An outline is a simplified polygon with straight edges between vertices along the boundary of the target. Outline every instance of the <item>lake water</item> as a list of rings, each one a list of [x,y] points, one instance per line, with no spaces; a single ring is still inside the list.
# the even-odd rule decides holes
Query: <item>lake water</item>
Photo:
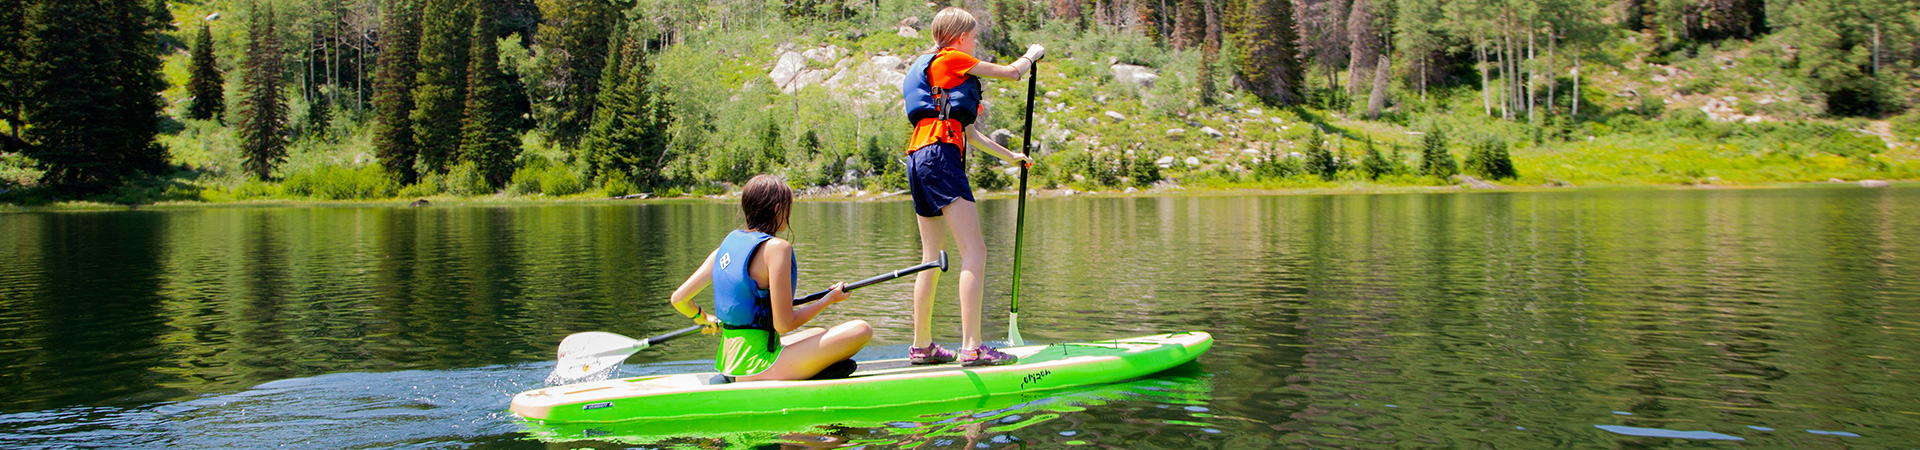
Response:
[[[929,448],[1694,448],[1915,448],[1920,440],[1920,190],[1822,187],[1769,190],[1603,190],[1438,194],[1035,199],[1029,202],[1021,330],[1030,342],[1066,342],[1190,330],[1210,331],[1217,344],[1194,364],[1135,382],[1058,392],[1009,404],[965,405],[877,424],[824,423],[806,433],[719,435],[693,428],[663,441],[626,439],[620,429],[537,435],[505,410],[512,394],[541,386],[563,335],[596,329],[639,337],[685,326],[664,299],[737,222],[733,204],[689,203],[396,207],[285,207],[0,214],[0,391],[0,448],[230,448],[492,448],[753,447],[786,444]],[[917,263],[918,250],[910,203],[799,203],[788,237],[796,243],[804,292]],[[901,280],[861,290],[815,323],[861,318],[876,325],[877,341],[857,359],[902,358],[910,336],[910,282]],[[981,205],[990,253],[986,335],[1004,338],[1015,203],[991,199]],[[715,343],[698,337],[643,351],[620,370],[627,375],[707,370]],[[938,303],[938,340],[959,340],[951,274]]]

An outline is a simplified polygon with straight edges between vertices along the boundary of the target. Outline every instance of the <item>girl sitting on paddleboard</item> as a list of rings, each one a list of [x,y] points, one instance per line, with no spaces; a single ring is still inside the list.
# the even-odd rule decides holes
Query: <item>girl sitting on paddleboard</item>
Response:
[[[723,343],[716,358],[716,371],[738,381],[773,380],[799,380],[812,378],[833,366],[836,376],[844,376],[855,368],[849,359],[870,341],[873,328],[862,320],[852,320],[827,329],[813,328],[781,337],[814,319],[822,310],[849,297],[843,289],[844,283],[835,283],[825,299],[796,308],[793,303],[798,270],[791,243],[774,235],[787,228],[794,194],[780,178],[759,174],[748,181],[740,195],[745,226],[729,233],[717,250],[672,294],[670,304],[682,314],[722,335]],[[709,284],[714,284],[714,312],[708,313],[690,300]]]
[[[1012,152],[984,136],[972,124],[978,114],[981,90],[978,76],[1019,81],[1045,50],[1039,45],[1030,46],[1026,54],[1008,65],[983,62],[970,55],[976,46],[976,20],[968,11],[950,6],[937,13],[930,27],[936,46],[933,54],[920,56],[909,69],[902,89],[907,118],[914,128],[908,147],[910,163],[909,180],[925,260],[938,257],[949,231],[959,247],[961,259],[959,290],[963,332],[960,355],[934,344],[930,333],[932,295],[939,274],[931,271],[919,273],[914,290],[914,339],[908,355],[914,364],[936,364],[959,361],[966,365],[1000,365],[1014,362],[1017,358],[981,344],[980,327],[985,251],[976,207],[964,167],[964,149],[970,144],[1008,162],[1030,162],[1026,155]]]

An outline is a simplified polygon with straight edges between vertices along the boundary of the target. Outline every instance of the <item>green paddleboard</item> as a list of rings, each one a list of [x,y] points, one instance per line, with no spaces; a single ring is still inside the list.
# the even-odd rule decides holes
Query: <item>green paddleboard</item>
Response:
[[[851,411],[959,401],[1122,381],[1156,373],[1191,361],[1210,348],[1213,338],[1204,332],[1185,332],[1103,341],[1024,346],[1001,349],[1020,358],[1016,365],[965,368],[956,364],[913,367],[904,359],[862,362],[861,369],[848,378],[830,380],[725,382],[714,372],[634,377],[545,388],[519,393],[512,399],[511,411],[538,424],[605,423],[645,419],[691,419],[726,416],[744,419],[756,415]]]
[[[1117,402],[1141,402],[1179,406],[1205,406],[1212,400],[1212,377],[1195,363],[1190,362],[1143,378],[1120,382],[939,402],[832,411],[793,411],[781,414],[627,420],[618,422],[527,423],[527,433],[533,438],[545,442],[590,441],[613,442],[659,448],[761,448],[766,445],[800,443],[804,447],[854,446],[872,444],[884,447],[912,448],[914,443],[943,439],[964,440],[985,433],[1006,433]],[[882,433],[837,432],[848,427],[886,430]],[[1198,428],[1212,426],[1206,423],[1190,423]],[[698,443],[686,447],[675,443]]]

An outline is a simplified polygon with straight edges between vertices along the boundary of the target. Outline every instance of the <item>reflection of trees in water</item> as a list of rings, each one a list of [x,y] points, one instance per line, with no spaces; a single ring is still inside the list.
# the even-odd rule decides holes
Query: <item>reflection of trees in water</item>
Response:
[[[1920,339],[1912,339],[1915,253],[1920,247],[1914,190],[1795,189],[1751,191],[1574,191],[1388,195],[1032,199],[1028,209],[1023,331],[1038,342],[1059,342],[1184,329],[1213,331],[1220,343],[1202,360],[1223,379],[1207,406],[1213,413],[1267,422],[1214,421],[1242,442],[1335,445],[1537,446],[1541,439],[1590,439],[1592,422],[1804,425],[1809,428],[1881,423],[1915,392],[1902,375],[1915,372]],[[598,329],[636,335],[673,328],[683,321],[659,303],[739,219],[732,203],[652,203],[549,206],[389,208],[241,208],[0,215],[0,341],[0,380],[15,392],[8,409],[174,399],[314,374],[551,361],[554,343],[569,332]],[[912,264],[918,252],[909,203],[800,203],[789,235],[801,249],[802,289]],[[821,320],[867,319],[881,329],[872,357],[895,357],[907,332],[908,282],[865,289]],[[1153,439],[1139,424],[1179,418],[1125,403],[1096,413],[1069,413],[1011,433],[1023,439],[1065,441],[1037,429]],[[1001,326],[1011,246],[1012,200],[985,200],[980,207],[989,250],[987,334]],[[649,349],[630,363],[711,359],[710,340]],[[950,275],[935,309],[938,326],[957,327]],[[1581,420],[1579,432],[1548,425]]]
[[[0,411],[25,411],[81,404],[141,402],[172,397],[157,377],[128,377],[165,364],[170,355],[159,344],[166,320],[158,291],[162,284],[157,262],[163,253],[161,237],[169,228],[150,214],[120,212],[85,214],[15,214],[5,217],[4,261],[0,267],[0,348],[0,378],[10,395],[0,402]],[[91,296],[82,302],[74,298],[78,292]]]

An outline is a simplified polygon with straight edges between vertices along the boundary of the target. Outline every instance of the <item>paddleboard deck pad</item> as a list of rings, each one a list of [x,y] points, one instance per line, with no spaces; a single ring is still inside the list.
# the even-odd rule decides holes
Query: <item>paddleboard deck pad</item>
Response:
[[[514,414],[543,423],[612,422],[640,419],[691,418],[712,416],[850,410],[951,401],[1122,381],[1149,375],[1192,361],[1211,347],[1212,337],[1206,332],[1184,332],[1102,341],[1011,347],[1001,351],[1020,357],[1016,365],[965,367],[955,364],[914,366],[904,359],[861,362],[859,370],[847,378],[826,380],[726,382],[715,372],[643,376],[551,387],[519,393],[513,398],[510,409]]]

